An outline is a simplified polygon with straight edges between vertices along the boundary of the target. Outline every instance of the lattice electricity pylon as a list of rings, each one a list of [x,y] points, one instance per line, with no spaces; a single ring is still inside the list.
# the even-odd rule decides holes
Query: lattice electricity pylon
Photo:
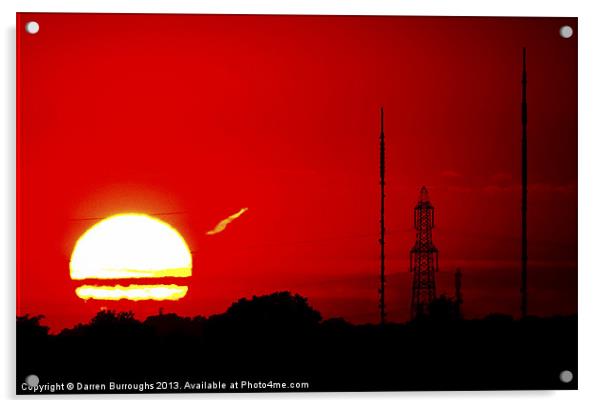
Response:
[[[410,253],[410,271],[412,275],[412,281],[411,318],[414,319],[428,314],[428,306],[435,299],[436,295],[435,274],[438,270],[438,250],[434,245],[432,241],[432,230],[434,227],[434,208],[430,202],[427,189],[423,186],[420,191],[420,198],[414,210],[414,226],[416,230],[416,242]]]

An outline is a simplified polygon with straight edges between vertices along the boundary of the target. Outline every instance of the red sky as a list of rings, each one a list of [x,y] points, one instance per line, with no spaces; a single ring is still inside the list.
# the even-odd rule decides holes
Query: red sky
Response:
[[[434,240],[440,251],[439,293],[453,294],[453,270],[462,267],[465,315],[476,318],[494,312],[518,315],[520,275],[520,86],[522,46],[528,47],[529,101],[529,168],[530,312],[542,315],[577,312],[577,38],[562,39],[557,32],[564,23],[577,27],[577,19],[265,16],[18,14],[18,185],[17,210],[18,314],[44,314],[54,331],[87,320],[102,306],[133,311],[141,318],[162,308],[185,315],[222,313],[236,299],[285,289],[302,294],[326,317],[341,316],[355,323],[377,322],[379,188],[378,183],[379,108],[384,105],[387,146],[387,311],[391,321],[404,321],[409,317],[410,283],[408,252],[413,242],[412,213],[420,186],[427,185],[437,213]],[[75,296],[67,265],[75,242],[98,218],[129,211],[149,213],[179,213],[160,217],[180,231],[193,250],[193,274],[188,295],[180,302],[84,302]],[[216,236],[205,235],[217,222],[244,207],[250,210]],[[22,30],[29,20],[39,21],[40,33],[31,36]]]

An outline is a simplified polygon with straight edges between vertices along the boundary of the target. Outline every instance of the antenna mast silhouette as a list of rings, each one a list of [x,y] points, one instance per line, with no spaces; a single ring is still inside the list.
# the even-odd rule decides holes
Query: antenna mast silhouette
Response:
[[[455,298],[456,312],[456,316],[458,319],[462,319],[462,310],[461,306],[463,302],[463,296],[462,298],[461,288],[462,274],[460,269],[459,267],[456,271],[454,276],[455,280]]]
[[[523,49],[522,93],[522,110],[521,114],[522,130],[522,181],[521,214],[522,237],[521,248],[521,314],[523,318],[527,316],[527,261],[528,257],[527,250],[527,83],[526,60],[526,48]]]
[[[438,250],[434,245],[432,241],[432,230],[434,227],[434,208],[430,202],[427,189],[423,186],[420,191],[420,198],[414,210],[414,226],[417,231],[416,236],[416,242],[410,252],[410,271],[413,279],[412,288],[411,311],[411,318],[416,319],[428,313],[428,305],[436,298],[435,274],[438,270]]]
[[[386,316],[385,307],[385,213],[385,150],[384,127],[384,111],[381,106],[381,121],[380,144],[380,190],[381,206],[380,210],[381,214],[380,221],[380,236],[379,243],[381,248],[380,261],[380,279],[379,297],[380,323],[384,325]]]

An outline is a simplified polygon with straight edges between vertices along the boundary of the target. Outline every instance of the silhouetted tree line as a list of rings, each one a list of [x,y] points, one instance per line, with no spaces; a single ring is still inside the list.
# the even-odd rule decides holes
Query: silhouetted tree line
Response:
[[[568,385],[559,382],[558,376],[561,370],[577,370],[577,316],[514,320],[510,316],[492,315],[480,320],[460,320],[456,303],[447,297],[439,297],[429,306],[429,316],[406,324],[354,325],[341,318],[324,319],[302,296],[284,291],[267,295],[237,300],[225,313],[207,317],[182,317],[172,313],[160,313],[139,322],[132,313],[101,310],[87,324],[79,324],[54,336],[41,322],[42,316],[22,316],[17,318],[17,374],[19,379],[33,373],[48,380],[78,381],[205,380],[239,381],[248,380],[308,381],[312,391],[367,390],[523,389],[574,388],[576,381]]]

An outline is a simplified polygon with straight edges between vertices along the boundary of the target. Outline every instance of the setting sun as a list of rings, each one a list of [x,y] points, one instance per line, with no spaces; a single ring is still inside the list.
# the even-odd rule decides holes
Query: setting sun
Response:
[[[129,213],[111,216],[94,225],[79,238],[73,251],[70,263],[70,275],[73,280],[107,280],[174,277],[179,278],[191,276],[192,262],[190,251],[183,237],[172,227],[163,221],[144,214]],[[83,299],[93,299],[116,300],[122,299],[137,300],[176,300],[185,296],[188,287],[171,284],[143,285],[134,284],[129,286],[83,285],[76,289],[76,294]]]

